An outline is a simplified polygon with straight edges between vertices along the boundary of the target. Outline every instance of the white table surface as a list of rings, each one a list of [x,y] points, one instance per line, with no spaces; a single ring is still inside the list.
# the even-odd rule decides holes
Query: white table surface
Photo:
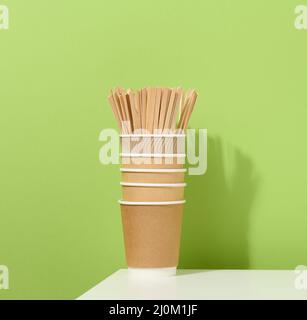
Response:
[[[198,300],[229,299],[233,300],[240,299],[302,299],[307,300],[307,289],[296,289],[295,284],[296,275],[293,270],[194,270],[190,269],[182,270],[178,270],[176,276],[165,277],[156,279],[148,279],[133,277],[129,275],[127,269],[121,269],[116,272],[82,295],[77,299],[84,300],[133,300],[137,299],[144,300],[158,299],[181,300],[190,300],[194,299]]]

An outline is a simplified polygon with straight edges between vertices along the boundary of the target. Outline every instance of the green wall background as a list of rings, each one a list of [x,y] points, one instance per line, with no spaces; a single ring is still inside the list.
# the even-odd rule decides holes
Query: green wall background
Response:
[[[307,105],[306,87],[307,73],[307,30],[298,31],[294,27],[294,8],[303,1],[192,0],[188,1],[138,0],[120,1],[0,0],[10,8],[10,30],[0,30],[0,169],[0,264],[8,265],[10,272],[10,290],[0,290],[0,299],[67,299],[75,298],[117,269],[125,266],[120,216],[117,201],[120,195],[118,166],[103,166],[97,161],[101,144],[98,140],[100,129],[116,126],[105,97],[112,86],[136,87],[158,85],[193,87],[200,93],[190,127],[209,129],[208,172],[204,176],[188,177],[187,200],[183,230],[180,268],[258,268],[291,269],[300,264],[307,264],[306,247],[307,202],[306,197],[307,172],[306,127]]]

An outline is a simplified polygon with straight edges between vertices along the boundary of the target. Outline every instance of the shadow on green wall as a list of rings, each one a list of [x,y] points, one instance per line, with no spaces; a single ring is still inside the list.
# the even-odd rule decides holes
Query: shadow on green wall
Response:
[[[204,269],[229,268],[245,269],[249,267],[249,235],[250,217],[253,204],[259,184],[259,179],[255,174],[252,160],[238,149],[227,145],[226,153],[221,139],[217,137],[208,137],[208,169],[205,175],[199,176],[186,176],[187,185],[186,194],[187,203],[185,209],[183,225],[180,263],[179,268],[200,268]]]

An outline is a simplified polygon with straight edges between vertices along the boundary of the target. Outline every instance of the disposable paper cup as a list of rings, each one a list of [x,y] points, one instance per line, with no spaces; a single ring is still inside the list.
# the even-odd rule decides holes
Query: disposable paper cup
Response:
[[[178,265],[180,242],[183,207],[182,201],[175,204],[169,202],[157,204],[158,203],[147,203],[143,204],[137,203],[130,203],[121,201],[121,211],[125,244],[126,259],[129,268],[173,268]]]
[[[158,134],[121,134],[121,151],[122,167],[127,168],[139,167],[140,168],[183,168],[185,161],[186,154],[185,153],[185,134],[181,133],[164,133]]]
[[[122,190],[123,200],[128,201],[137,201],[141,202],[144,201],[148,202],[171,201],[184,200],[184,190],[185,184],[183,183],[148,183],[121,182]]]
[[[186,169],[149,169],[131,168],[129,169],[125,168],[121,168],[122,181],[126,182],[147,183],[184,183],[184,176]]]
[[[130,274],[140,276],[157,275],[171,275],[175,273],[178,262],[184,197],[184,167],[186,155],[185,150],[185,134],[146,134],[136,135],[136,134],[121,135],[122,185],[123,200],[121,202],[121,209],[127,262]]]

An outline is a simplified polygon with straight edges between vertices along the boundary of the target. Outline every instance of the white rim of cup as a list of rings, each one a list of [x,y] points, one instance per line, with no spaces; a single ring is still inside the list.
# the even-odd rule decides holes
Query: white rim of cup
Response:
[[[146,153],[120,153],[120,156],[123,157],[139,157],[143,158],[144,157],[151,158],[149,157],[158,158],[185,158],[186,156],[186,154],[164,154]]]
[[[120,168],[120,171],[123,172],[129,172],[154,173],[180,173],[185,172],[188,170],[184,168],[178,169],[150,169],[132,168]]]
[[[141,134],[122,134],[118,135],[122,138],[135,137],[184,137],[187,135],[185,134],[176,133],[170,134],[143,134],[139,133]]]
[[[134,202],[130,201],[118,200],[119,204],[124,205],[150,205],[155,206],[166,205],[170,205],[183,204],[187,201],[185,200],[170,201],[156,202]]]
[[[133,187],[174,187],[172,188],[185,187],[186,185],[186,183],[142,183],[124,182],[120,182],[121,187],[122,186]]]

